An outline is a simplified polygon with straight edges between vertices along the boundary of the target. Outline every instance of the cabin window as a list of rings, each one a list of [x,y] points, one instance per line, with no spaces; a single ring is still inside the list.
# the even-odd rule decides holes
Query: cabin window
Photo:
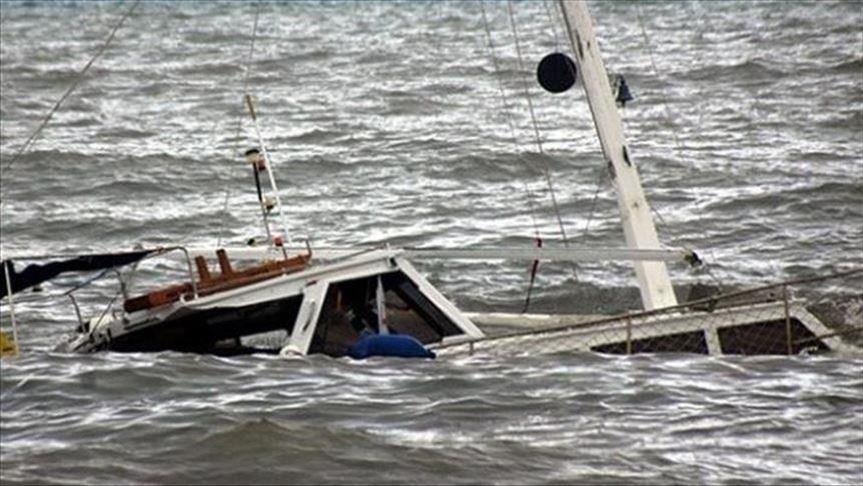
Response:
[[[745,355],[766,354],[784,355],[788,353],[788,328],[785,319],[774,320],[735,326],[722,327],[717,330],[723,354],[741,354]],[[792,354],[797,354],[807,348],[822,352],[829,349],[822,341],[815,339],[815,335],[802,323],[797,318],[792,318],[790,322]]]
[[[308,353],[322,353],[337,357],[346,355],[348,348],[358,340],[363,331],[380,333],[376,299],[378,279],[377,275],[330,284]],[[401,272],[394,272],[381,276],[384,292],[385,324],[389,333],[410,335],[424,344],[440,341],[443,337],[461,334],[461,330],[456,326],[426,297],[421,293],[414,283]]]
[[[640,353],[681,352],[708,354],[707,342],[703,331],[694,331],[690,332],[677,333],[639,339],[633,339],[630,343],[630,349],[633,354]],[[592,346],[591,351],[610,354],[627,354],[627,342],[615,342],[602,345]]]
[[[290,335],[301,304],[302,296],[293,296],[288,298],[240,307],[217,308],[196,312],[166,321],[161,324],[116,337],[111,343],[111,350],[133,352],[147,352],[169,350],[227,355],[258,353],[278,353],[284,341],[277,338]]]

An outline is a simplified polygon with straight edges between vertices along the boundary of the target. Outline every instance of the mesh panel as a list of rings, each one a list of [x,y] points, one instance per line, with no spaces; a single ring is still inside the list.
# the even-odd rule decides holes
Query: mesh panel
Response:
[[[814,339],[808,347],[803,341],[809,338],[815,338],[815,334],[797,319],[791,319],[790,328],[785,320],[775,320],[718,329],[722,352],[726,354],[742,354],[746,355],[767,354],[788,354],[789,342],[792,354],[798,354],[804,349],[810,349],[814,346],[819,351],[826,351],[830,349],[820,340]]]
[[[659,352],[684,352],[704,354],[708,353],[707,343],[703,330],[684,333],[675,333],[649,338],[635,339],[590,347],[592,351],[611,354],[656,353]]]

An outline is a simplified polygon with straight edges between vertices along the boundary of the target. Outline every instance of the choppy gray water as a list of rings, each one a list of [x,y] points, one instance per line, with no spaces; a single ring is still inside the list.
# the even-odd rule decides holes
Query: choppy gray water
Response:
[[[715,358],[684,356],[613,357],[585,354],[433,362],[309,360],[285,361],[263,356],[226,359],[176,354],[67,356],[49,351],[71,330],[75,318],[66,302],[34,301],[18,306],[25,357],[1,363],[0,478],[4,482],[294,482],[407,483],[665,482],[863,483],[863,363],[857,358]],[[517,144],[508,135],[478,3],[294,3],[263,5],[249,85],[256,98],[293,231],[323,245],[530,245],[534,227],[524,185],[536,196],[537,223],[550,246],[557,229],[541,170],[548,163],[569,234],[577,245],[622,245],[617,212],[583,94],[547,95],[530,83],[546,154],[537,156],[504,3],[486,4],[517,130]],[[839,269],[863,262],[863,13],[854,3],[707,3],[591,4],[608,70],[625,74],[637,100],[623,111],[628,138],[666,244],[700,249],[716,278],[742,285]],[[2,247],[5,255],[127,249],[137,243],[215,245],[223,226],[225,243],[238,244],[260,232],[254,192],[239,153],[255,143],[250,124],[244,120],[239,142],[235,138],[255,6],[247,4],[142,3],[27,155],[6,171],[7,162],[101,44],[128,4],[3,3],[0,7],[0,152],[2,156]],[[533,311],[614,311],[638,306],[626,265],[582,265],[578,268],[542,266]],[[527,285],[525,263],[417,262],[433,282],[464,309],[519,309]],[[514,5],[523,52],[532,70],[541,56],[564,44],[562,29],[541,2]],[[96,313],[112,288],[99,284],[83,297],[84,310]],[[672,267],[675,282],[711,281],[705,274]],[[172,279],[159,268],[148,272],[155,281]],[[221,213],[226,187],[230,195],[228,216]]]

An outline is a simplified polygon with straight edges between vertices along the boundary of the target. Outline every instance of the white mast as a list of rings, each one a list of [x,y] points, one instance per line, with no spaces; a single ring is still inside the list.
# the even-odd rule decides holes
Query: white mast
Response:
[[[578,69],[578,75],[586,94],[599,139],[616,189],[623,228],[627,245],[634,249],[661,249],[649,206],[644,194],[637,169],[626,147],[620,115],[617,110],[606,70],[602,60],[589,12],[584,1],[559,0]],[[659,262],[635,261],[635,267],[644,308],[648,310],[676,305],[677,303],[665,263]]]

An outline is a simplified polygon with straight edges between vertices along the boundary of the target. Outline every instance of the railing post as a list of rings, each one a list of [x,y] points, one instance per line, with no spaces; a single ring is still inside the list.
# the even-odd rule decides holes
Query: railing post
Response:
[[[631,315],[627,311],[626,318],[626,324],[627,322],[626,330],[626,354],[631,356],[632,352],[632,345],[631,341],[632,335],[632,319]]]
[[[73,305],[79,324],[82,328],[83,329],[84,322],[81,314],[79,306],[74,296],[74,294],[70,293],[68,295]]]
[[[127,291],[126,284],[123,279],[123,275],[121,273],[118,269],[114,268],[114,272],[117,276],[121,292],[124,300],[128,300],[129,296]]]
[[[792,355],[793,353],[792,333],[791,326],[790,314],[788,296],[787,285],[782,285],[782,294],[784,306],[785,322],[786,326],[786,346],[788,355]]]
[[[192,264],[192,260],[188,251],[185,247],[179,246],[175,248],[183,252],[186,258],[187,268],[193,292],[194,298],[198,298],[198,289]]]
[[[13,330],[14,350],[16,357],[20,355],[20,350],[18,338],[17,325],[14,310],[13,289],[11,284],[10,271],[11,260],[8,259],[3,262],[8,301],[9,302],[10,318]]]

